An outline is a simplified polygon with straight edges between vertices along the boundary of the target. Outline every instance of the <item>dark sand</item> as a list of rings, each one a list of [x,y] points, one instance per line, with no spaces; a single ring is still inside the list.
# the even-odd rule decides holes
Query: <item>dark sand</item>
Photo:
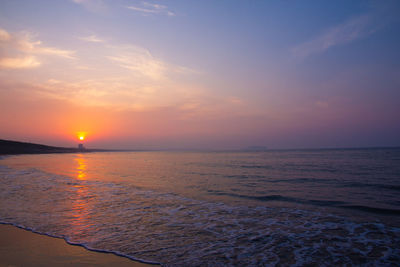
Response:
[[[80,246],[68,245],[63,239],[55,238],[35,233],[9,225],[0,225],[0,266],[137,266],[156,266],[133,261],[127,258],[118,256],[110,253],[103,253],[90,251]]]

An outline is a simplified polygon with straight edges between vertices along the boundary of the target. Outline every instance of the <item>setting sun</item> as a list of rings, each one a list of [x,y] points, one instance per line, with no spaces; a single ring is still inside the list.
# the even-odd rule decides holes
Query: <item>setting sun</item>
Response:
[[[0,265],[49,265],[53,263],[83,265],[130,265],[224,266],[307,265],[333,265],[400,266],[400,26],[400,0],[276,1],[251,1],[93,0],[0,0]],[[64,240],[51,239],[35,232]]]
[[[87,133],[85,132],[77,132],[76,135],[79,141],[81,141],[85,140]]]

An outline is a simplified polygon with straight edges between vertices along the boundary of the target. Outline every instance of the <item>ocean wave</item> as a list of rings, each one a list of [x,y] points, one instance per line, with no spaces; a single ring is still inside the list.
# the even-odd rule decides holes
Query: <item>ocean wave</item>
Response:
[[[346,187],[353,187],[360,188],[365,187],[381,189],[387,189],[391,190],[400,191],[400,185],[383,184],[373,183],[363,183],[347,182],[349,183],[344,183],[339,186]]]
[[[92,248],[87,246],[84,244],[80,243],[72,242],[67,238],[62,236],[58,236],[47,233],[39,232],[31,228],[16,224],[15,223],[7,222],[0,221],[0,224],[5,225],[11,225],[24,230],[30,231],[30,232],[50,237],[62,239],[69,245],[78,246],[82,247],[90,251],[98,252],[103,253],[108,253],[127,258],[131,259],[131,260],[143,263],[155,265],[160,265],[162,264],[158,262],[148,261],[120,253],[114,251],[110,251],[106,250]]]
[[[196,200],[174,194],[141,189],[124,182],[109,182],[78,180],[70,177],[51,174],[33,169],[16,170],[0,165],[0,220],[4,223],[10,223],[40,233],[63,238],[71,244],[77,244],[96,251],[109,252],[154,263],[160,262],[166,266],[235,266],[239,265],[254,266],[269,264],[292,265],[314,264],[331,265],[360,264],[386,265],[400,261],[400,229],[375,222],[355,222],[345,218],[326,213],[295,209],[284,208],[236,206],[220,203]],[[263,201],[289,199],[279,195],[259,197]],[[337,205],[343,203],[331,203]]]
[[[400,210],[395,209],[372,207],[360,205],[354,205],[350,203],[342,201],[328,200],[324,200],[306,199],[291,197],[280,195],[270,195],[256,196],[239,194],[229,193],[221,191],[212,190],[208,190],[209,194],[219,195],[223,195],[231,197],[241,198],[262,201],[273,201],[290,202],[300,204],[304,204],[320,206],[327,207],[335,207],[349,209],[380,214],[386,214],[400,216]]]

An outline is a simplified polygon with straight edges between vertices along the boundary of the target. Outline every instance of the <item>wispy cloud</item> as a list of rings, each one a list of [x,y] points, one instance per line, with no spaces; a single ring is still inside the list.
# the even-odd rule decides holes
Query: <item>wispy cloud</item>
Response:
[[[52,98],[63,100],[67,100],[76,103],[80,103],[83,99],[85,105],[104,106],[109,106],[115,102],[111,100],[116,94],[119,95],[123,89],[117,80],[110,79],[104,78],[106,79],[98,79],[94,80],[90,79],[70,82],[54,79],[50,79],[45,82],[37,84],[34,87],[37,93]]]
[[[357,40],[365,37],[375,32],[375,29],[372,24],[372,17],[369,15],[363,15],[354,17],[341,24],[331,28],[327,30],[318,36],[308,41],[296,46],[292,49],[292,53],[299,58],[305,58],[312,55],[322,53],[329,49],[333,47],[350,43]]]
[[[157,80],[161,79],[165,77],[166,68],[166,64],[160,60],[156,59],[149,51],[143,48],[135,46],[130,45],[128,46],[112,47],[113,55],[108,57],[108,59],[119,65],[121,67],[130,70],[134,73]]]
[[[0,67],[13,69],[24,68],[34,68],[40,66],[42,63],[39,56],[55,56],[70,59],[74,59],[75,51],[66,50],[53,47],[44,46],[40,40],[35,40],[30,33],[22,32],[24,33],[14,34],[10,33],[5,30],[0,28]]]
[[[87,42],[100,43],[104,43],[105,41],[99,38],[95,35],[92,35],[84,37],[79,37],[79,39]]]
[[[37,46],[35,46],[32,50],[28,51],[34,54],[39,54],[57,56],[62,57],[70,59],[75,59],[74,54],[76,53],[73,51],[60,49],[52,47],[43,47],[38,45],[40,45],[40,41]]]
[[[120,43],[110,38],[103,42],[106,38],[94,35],[75,37],[87,42],[93,42],[97,45],[89,45],[81,42],[77,48],[80,57],[75,60],[69,60],[75,57],[74,51],[65,50],[45,45],[45,41],[41,42],[38,38],[28,33],[10,33],[5,30],[0,30],[0,69],[24,69],[24,71],[13,71],[11,80],[23,81],[31,86],[29,90],[43,98],[54,99],[83,106],[99,106],[117,109],[151,110],[166,107],[177,107],[191,103],[197,103],[189,109],[187,105],[184,114],[203,114],[210,109],[208,100],[197,100],[206,89],[197,85],[194,81],[199,72],[188,67],[169,62],[146,48],[131,44]],[[38,68],[33,75],[27,77],[28,68]],[[52,59],[56,58],[68,60],[60,62]],[[221,101],[214,101],[219,107]]]
[[[40,66],[41,64],[37,59],[36,57],[32,56],[27,56],[23,57],[5,58],[0,58],[0,68],[9,69],[17,69],[34,68]]]
[[[151,110],[163,107],[171,107],[178,106],[184,103],[199,101],[199,96],[203,91],[199,88],[194,88],[187,85],[178,84],[167,81],[163,81],[163,85],[147,83],[143,84],[133,77],[122,76],[124,77],[110,77],[90,79],[76,79],[72,81],[53,79],[49,79],[46,81],[31,83],[29,90],[34,92],[42,97],[56,99],[84,106],[101,106],[116,109]]]
[[[0,28],[0,41],[5,42],[3,41],[7,41],[11,39],[11,35],[6,31],[5,30]]]
[[[100,13],[105,11],[106,10],[107,10],[106,4],[101,0],[71,0],[75,3],[81,5],[88,10],[96,13],[100,12]]]
[[[125,7],[127,8],[134,11],[139,12],[145,15],[148,14],[163,14],[169,16],[175,16],[175,13],[169,10],[167,6],[158,4],[155,4],[147,2],[142,2],[141,6],[129,6]]]
[[[133,74],[148,78],[155,80],[159,80],[168,78],[169,74],[174,73],[176,74],[189,75],[199,74],[200,72],[187,67],[171,64],[164,61],[154,56],[151,52],[144,48],[136,46],[130,45],[122,45],[118,46],[108,46],[108,50],[113,54],[107,57],[107,58],[120,67],[130,70]]]

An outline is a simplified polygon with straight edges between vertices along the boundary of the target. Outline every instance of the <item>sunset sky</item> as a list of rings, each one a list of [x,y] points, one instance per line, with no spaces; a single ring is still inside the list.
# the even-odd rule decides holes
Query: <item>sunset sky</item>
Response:
[[[32,1],[2,0],[0,4],[0,138],[64,146],[76,146],[79,133],[85,133],[85,143],[88,147],[155,149],[234,149],[250,146],[265,146],[272,148],[360,147],[371,146],[400,146],[400,1],[191,1],[71,0]]]

